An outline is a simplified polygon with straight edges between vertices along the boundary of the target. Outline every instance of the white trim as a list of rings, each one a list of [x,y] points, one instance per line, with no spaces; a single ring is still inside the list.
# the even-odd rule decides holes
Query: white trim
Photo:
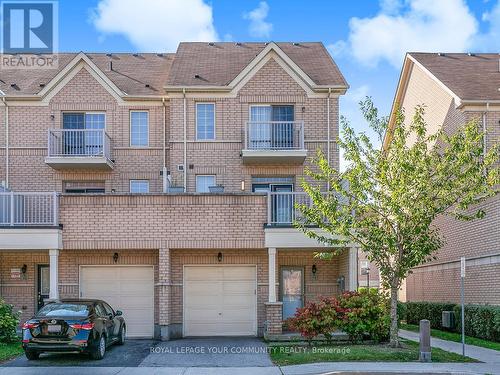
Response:
[[[185,284],[185,274],[186,276],[185,267],[253,267],[255,270],[255,290],[254,294],[255,298],[254,303],[255,307],[254,316],[254,326],[255,336],[259,335],[258,334],[258,272],[258,268],[256,264],[219,264],[216,263],[212,264],[183,264],[182,283],[182,336],[186,338],[185,331],[186,326],[185,321],[185,295],[186,291]]]
[[[66,84],[68,82],[84,67],[92,76],[97,79],[109,93],[119,101],[123,102],[122,96],[126,95],[109,79],[85,53],[80,52],[53,78],[49,82],[36,96],[41,97],[43,101],[48,101],[62,89]]]
[[[277,252],[275,247],[269,247],[268,250],[268,283],[269,287],[268,292],[268,302],[273,303],[277,302],[276,283],[276,256]]]
[[[149,110],[134,110],[130,109],[129,112],[129,147],[137,148],[140,149],[144,149],[149,148],[150,140],[150,115]],[[143,112],[147,113],[147,144],[145,145],[132,145],[132,122],[131,120],[133,111],[134,112],[139,112],[137,113]]]
[[[59,249],[49,249],[49,277],[50,281],[49,288],[49,299],[54,300],[59,299],[59,282],[58,263]]]
[[[216,103],[214,102],[210,102],[196,101],[195,104],[195,141],[198,142],[209,142],[214,141],[217,139],[216,134]],[[201,104],[207,105],[208,104],[213,105],[213,135],[214,135],[212,139],[199,139],[198,136],[198,105]]]

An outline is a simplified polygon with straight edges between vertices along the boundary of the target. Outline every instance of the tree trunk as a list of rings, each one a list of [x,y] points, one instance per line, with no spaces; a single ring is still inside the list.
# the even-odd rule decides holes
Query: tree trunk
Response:
[[[391,285],[391,302],[390,315],[391,319],[390,332],[390,346],[394,348],[400,347],[400,343],[398,333],[398,317],[397,313],[398,293],[398,288]]]

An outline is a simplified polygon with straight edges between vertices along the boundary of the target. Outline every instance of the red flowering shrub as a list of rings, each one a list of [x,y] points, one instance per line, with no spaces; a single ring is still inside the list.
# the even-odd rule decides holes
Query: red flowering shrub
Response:
[[[358,341],[366,337],[378,342],[388,339],[390,322],[388,298],[376,290],[361,289],[357,292],[346,292],[337,297],[323,297],[317,302],[309,302],[302,308],[298,309],[294,317],[288,319],[287,323],[290,328],[299,332],[306,339],[310,341],[316,336],[323,334],[327,341],[331,341],[332,335],[335,330],[343,331],[348,334],[351,341]]]

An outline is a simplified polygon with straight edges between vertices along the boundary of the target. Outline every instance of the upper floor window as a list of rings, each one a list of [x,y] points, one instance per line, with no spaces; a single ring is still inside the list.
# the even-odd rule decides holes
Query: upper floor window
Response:
[[[94,194],[105,193],[105,181],[65,181],[63,184],[64,192],[70,194]]]
[[[216,182],[215,175],[197,175],[196,178],[196,192],[201,193],[205,193],[210,191],[209,187],[217,185],[216,184]]]
[[[130,193],[149,193],[149,181],[147,180],[130,180]]]
[[[196,103],[196,140],[215,140],[215,103]]]
[[[100,130],[105,129],[105,113],[79,113],[70,112],[66,113],[63,113],[63,129],[71,129],[75,130],[80,129],[89,129]]]
[[[149,142],[149,113],[146,111],[130,111],[130,146],[137,146],[141,147],[148,146]]]
[[[294,123],[294,105],[252,105],[250,108],[250,120],[248,132],[249,142],[248,146],[253,149],[285,149],[297,147],[297,130]]]

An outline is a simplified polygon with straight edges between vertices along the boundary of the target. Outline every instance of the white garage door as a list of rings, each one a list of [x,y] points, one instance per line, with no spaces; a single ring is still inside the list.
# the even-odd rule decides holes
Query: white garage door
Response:
[[[108,303],[116,310],[122,310],[127,327],[127,337],[152,337],[154,330],[154,277],[153,268],[149,266],[82,266],[80,273],[80,292],[82,298],[92,298],[104,300]]]
[[[184,266],[184,336],[223,336],[256,335],[256,266]]]

